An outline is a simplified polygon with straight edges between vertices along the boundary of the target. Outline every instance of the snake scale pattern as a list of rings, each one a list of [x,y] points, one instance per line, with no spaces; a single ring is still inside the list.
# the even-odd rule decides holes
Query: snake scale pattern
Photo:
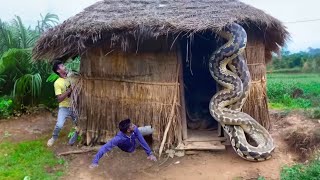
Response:
[[[275,147],[272,138],[266,129],[262,126],[254,119],[249,115],[240,111],[246,100],[249,92],[251,81],[250,74],[245,59],[242,55],[246,46],[247,40],[247,35],[243,27],[236,23],[228,24],[223,30],[215,32],[220,36],[228,41],[215,51],[209,60],[209,70],[212,76],[221,87],[219,91],[211,98],[209,106],[210,113],[222,126],[224,130],[229,136],[232,147],[238,155],[244,159],[251,161],[263,161],[271,158],[271,154]],[[254,141],[256,145],[253,145],[248,142],[245,135],[248,135]]]

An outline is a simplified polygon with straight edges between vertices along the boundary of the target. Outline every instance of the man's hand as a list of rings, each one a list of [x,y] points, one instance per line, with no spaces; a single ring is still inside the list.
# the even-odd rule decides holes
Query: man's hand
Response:
[[[62,102],[65,98],[70,97],[71,93],[73,89],[72,88],[68,88],[70,89],[67,89],[64,93],[57,96],[58,103]]]
[[[153,155],[149,155],[147,159],[153,161],[157,161],[157,158]]]
[[[68,87],[70,88],[66,90],[68,91],[66,91],[68,95],[68,97],[70,97],[73,89],[70,87]]]

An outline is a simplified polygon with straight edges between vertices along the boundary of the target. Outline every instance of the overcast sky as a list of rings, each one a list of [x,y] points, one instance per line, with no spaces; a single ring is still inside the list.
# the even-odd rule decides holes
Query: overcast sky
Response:
[[[292,36],[292,40],[288,44],[289,51],[296,51],[305,50],[309,47],[320,48],[320,25],[320,20],[307,22],[287,23],[288,22],[292,22],[317,19],[320,19],[319,6],[320,8],[320,0],[240,0],[246,3],[263,10],[267,13],[275,17],[284,22]],[[0,0],[0,1],[3,6],[0,6],[0,18],[5,21],[11,20],[16,15],[20,16],[25,24],[31,25],[35,25],[36,21],[40,19],[40,13],[45,14],[48,12],[56,14],[60,17],[60,22],[61,22],[79,12],[84,8],[99,0]]]

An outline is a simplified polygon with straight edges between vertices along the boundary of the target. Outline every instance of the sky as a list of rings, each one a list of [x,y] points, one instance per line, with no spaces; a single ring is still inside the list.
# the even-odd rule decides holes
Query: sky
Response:
[[[320,0],[239,0],[260,9],[273,16],[283,22],[291,35],[291,39],[287,44],[289,51],[296,52],[305,50],[309,47],[320,48],[320,35],[316,33],[320,33],[320,14],[318,10],[320,6]],[[58,15],[61,23],[68,18],[83,10],[86,7],[100,0],[0,0],[4,6],[0,6],[0,18],[4,21],[9,21],[14,18],[14,15],[19,15],[25,24],[34,26],[40,18],[40,14],[53,13]],[[317,21],[303,22],[295,22],[298,21],[313,20],[318,19]]]

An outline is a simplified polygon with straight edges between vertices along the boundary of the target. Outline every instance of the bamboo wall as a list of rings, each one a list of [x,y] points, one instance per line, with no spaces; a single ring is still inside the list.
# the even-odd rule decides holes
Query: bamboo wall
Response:
[[[162,139],[165,128],[172,115],[172,125],[169,130],[166,142],[166,147],[176,143],[181,137],[180,102],[179,96],[178,71],[179,70],[176,52],[164,50],[164,46],[152,46],[156,48],[149,52],[145,52],[141,48],[138,53],[132,52],[125,53],[115,50],[100,48],[93,48],[83,55],[81,63],[82,87],[80,98],[81,110],[80,126],[85,131],[86,137],[86,144],[104,143],[118,132],[118,123],[125,118],[130,118],[137,126],[151,125],[155,130],[153,138],[157,145]]]

